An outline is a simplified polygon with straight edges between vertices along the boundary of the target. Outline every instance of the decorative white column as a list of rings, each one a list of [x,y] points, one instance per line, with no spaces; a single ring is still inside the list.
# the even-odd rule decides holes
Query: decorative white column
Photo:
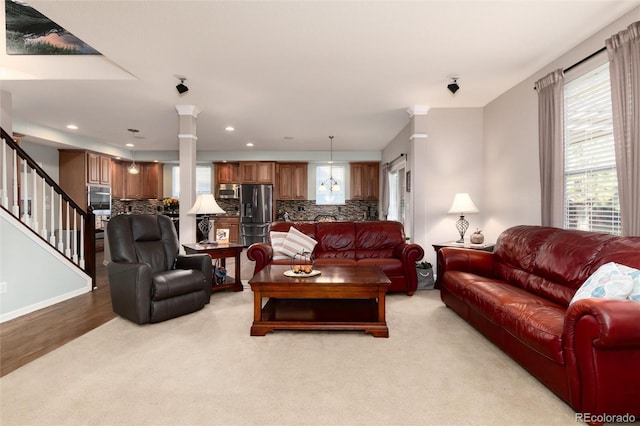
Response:
[[[414,105],[408,108],[407,112],[410,118],[411,133],[410,140],[410,153],[408,157],[408,168],[411,172],[410,183],[412,189],[409,194],[408,201],[410,205],[406,207],[406,211],[413,216],[408,222],[412,224],[412,229],[408,231],[413,238],[413,242],[417,243],[424,248],[429,247],[427,236],[427,199],[429,191],[425,190],[431,183],[429,179],[428,168],[423,164],[423,159],[428,158],[427,146],[426,142],[427,136],[427,115],[430,108],[425,105]]]
[[[181,244],[193,243],[197,241],[196,225],[196,217],[193,215],[187,215],[195,201],[195,189],[197,146],[197,118],[200,112],[198,108],[192,105],[176,105],[179,119],[179,130],[178,134],[179,144],[180,190],[179,196],[180,200],[179,227],[179,235]]]

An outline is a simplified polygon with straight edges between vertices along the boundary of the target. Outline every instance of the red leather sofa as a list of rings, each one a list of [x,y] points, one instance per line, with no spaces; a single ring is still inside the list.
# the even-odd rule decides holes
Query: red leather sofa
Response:
[[[442,248],[438,254],[443,270],[438,271],[442,301],[520,364],[578,412],[591,415],[631,415],[640,418],[640,303],[629,300],[585,299],[569,304],[575,292],[598,267],[609,262],[620,263],[640,270],[640,237],[619,237],[598,233],[532,226],[517,226],[506,230],[500,235],[493,253],[459,248]]]
[[[316,266],[327,264],[351,265],[360,264],[379,265],[391,281],[389,292],[405,292],[409,295],[413,295],[417,287],[417,277],[415,262],[423,258],[424,252],[420,245],[406,242],[403,225],[399,222],[391,221],[364,221],[362,222],[275,222],[270,225],[270,231],[288,232],[291,226],[316,240],[317,244],[312,254]],[[289,264],[290,260],[285,259],[273,260],[273,250],[270,244],[256,243],[249,247],[247,257],[255,262],[254,274],[258,272],[268,264]]]

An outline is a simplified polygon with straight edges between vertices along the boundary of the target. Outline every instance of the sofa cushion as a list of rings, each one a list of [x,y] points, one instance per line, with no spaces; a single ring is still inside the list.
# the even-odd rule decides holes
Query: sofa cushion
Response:
[[[476,275],[467,273],[463,276],[459,277],[460,282],[465,280],[466,284],[461,297],[469,304],[470,308],[482,313],[482,315],[497,325],[502,325],[503,321],[503,310],[506,305],[511,304],[521,304],[536,303],[537,298],[526,291],[520,288],[501,281],[489,279]]]
[[[404,235],[403,225],[399,222],[391,221],[376,221],[372,222],[355,222],[356,234],[356,240],[355,244],[356,248],[355,259],[374,258],[390,258],[394,257],[394,251],[396,247],[404,245],[406,243]]]
[[[313,238],[296,229],[295,227],[291,227],[289,230],[284,242],[281,247],[281,252],[291,257],[305,252],[312,253],[317,243],[317,241]]]
[[[525,303],[507,303],[502,308],[502,325],[506,331],[528,347],[552,360],[560,363],[564,363],[562,337],[566,307],[548,302],[539,303],[543,300],[530,298]]]
[[[628,298],[632,291],[634,286],[633,279],[630,273],[633,269],[626,267],[622,267],[613,262],[609,262],[599,267],[582,285],[575,294],[570,303],[571,304],[579,300],[590,298],[600,298],[624,300]]]
[[[497,277],[523,288],[535,294],[566,306],[568,305],[577,288],[588,278],[605,245],[615,237],[606,234],[582,231],[567,232],[561,229],[548,227],[524,226],[510,228],[502,233],[495,247],[495,272]]]
[[[353,222],[321,222],[316,224],[316,234],[318,242],[314,255],[314,259],[355,259],[355,227]]]

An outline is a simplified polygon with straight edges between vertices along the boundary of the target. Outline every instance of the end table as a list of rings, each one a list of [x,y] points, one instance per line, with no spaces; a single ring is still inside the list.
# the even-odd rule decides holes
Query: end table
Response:
[[[235,257],[235,277],[227,276],[224,284],[216,284],[215,272],[212,278],[212,292],[230,289],[234,291],[243,291],[243,286],[240,277],[240,255],[245,247],[241,244],[229,243],[220,244],[214,243],[209,244],[183,244],[186,254],[209,254],[212,259],[220,259],[222,267],[226,267],[226,258],[231,257]]]

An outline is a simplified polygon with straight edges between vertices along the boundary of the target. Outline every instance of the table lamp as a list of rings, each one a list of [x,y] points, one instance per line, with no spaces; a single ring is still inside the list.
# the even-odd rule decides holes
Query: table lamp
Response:
[[[209,215],[214,214],[222,214],[226,213],[216,202],[213,194],[199,194],[192,208],[186,213],[192,215],[205,215],[197,226],[203,234],[204,238],[200,243],[209,244],[209,235],[212,225],[211,221],[209,219]]]
[[[456,227],[461,238],[455,242],[457,243],[464,243],[464,235],[469,226],[469,222],[465,219],[464,214],[467,213],[479,213],[478,209],[471,199],[468,193],[457,193],[454,198],[453,204],[447,213],[452,214],[460,214],[460,218],[456,221]]]

